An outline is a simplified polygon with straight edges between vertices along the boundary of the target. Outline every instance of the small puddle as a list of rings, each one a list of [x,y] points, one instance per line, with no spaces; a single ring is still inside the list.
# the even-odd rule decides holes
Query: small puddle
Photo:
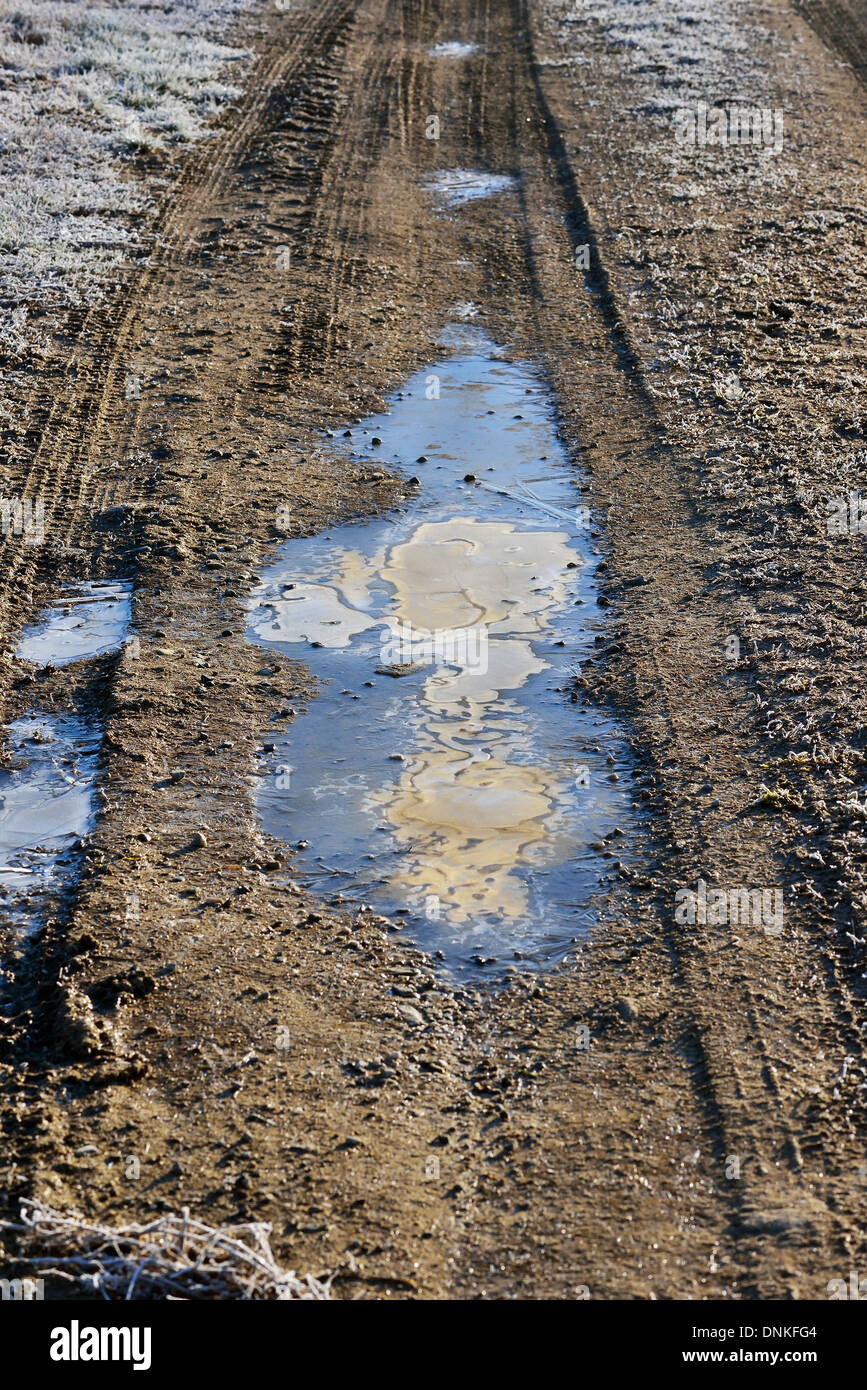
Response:
[[[80,864],[80,839],[92,828],[94,817],[94,789],[102,732],[77,716],[29,714],[10,723],[6,731],[12,759],[11,766],[0,771],[0,907],[12,925],[31,930],[41,921],[44,908],[54,901],[59,890],[75,882]]]
[[[516,957],[541,963],[563,956],[592,921],[588,904],[607,866],[597,853],[601,838],[632,818],[626,751],[609,719],[570,703],[567,685],[604,622],[596,602],[588,522],[554,426],[547,390],[531,366],[506,361],[477,328],[462,352],[416,374],[393,400],[391,411],[353,427],[349,450],[371,466],[371,455],[421,477],[419,494],[398,518],[378,518],[288,542],[249,599],[248,638],[302,660],[327,684],[285,735],[277,734],[256,797],[265,830],[301,847],[295,861],[300,878],[321,892],[339,892],[402,918],[420,944],[462,970]]]
[[[6,920],[23,936],[34,929],[56,905],[58,893],[75,885],[80,867],[80,839],[91,830],[95,815],[94,790],[103,731],[101,721],[69,714],[43,713],[37,710],[7,725],[5,732],[12,762],[0,772],[0,907]],[[131,584],[127,582],[94,582],[68,586],[38,621],[23,631],[15,655],[33,665],[58,667],[103,655],[120,647],[126,638],[131,618]]]
[[[64,589],[61,597],[38,622],[23,631],[16,650],[16,657],[38,666],[60,666],[104,654],[121,646],[127,633],[131,617],[131,584],[127,582],[104,583],[95,582],[69,586]]]
[[[443,208],[453,208],[481,198],[495,195],[517,186],[517,180],[514,175],[496,174],[481,170],[459,170],[439,171],[427,179],[423,185]]]
[[[478,45],[474,43],[466,43],[455,41],[439,42],[428,50],[428,55],[434,58],[458,59],[470,56],[478,51]]]

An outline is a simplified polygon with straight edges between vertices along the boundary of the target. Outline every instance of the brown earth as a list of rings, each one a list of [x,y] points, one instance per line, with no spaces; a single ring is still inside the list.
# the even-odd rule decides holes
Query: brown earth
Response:
[[[8,438],[4,491],[46,500],[46,546],[6,537],[2,592],[6,720],[31,707],[97,706],[106,719],[98,819],[77,891],[22,948],[7,930],[1,1183],[7,1215],[28,1195],[117,1222],[187,1205],[210,1221],[270,1220],[277,1256],[296,1271],[332,1274],[343,1298],[816,1298],[863,1260],[867,1188],[863,1121],[865,630],[864,538],[826,535],[824,498],[858,487],[864,461],[863,94],[853,74],[781,0],[752,7],[748,72],[703,55],[686,68],[630,46],[604,6],[577,22],[550,0],[324,0],[255,13],[243,37],[258,53],[245,93],[217,139],[173,171],[147,273],[129,271],[109,303],[57,328],[55,355],[34,372],[25,433]],[[291,881],[291,854],[258,831],[250,788],[264,737],[316,697],[305,669],[245,644],[242,604],[257,569],[283,539],[279,508],[289,505],[293,535],[399,503],[406,485],[324,451],[321,431],[367,416],[411,370],[437,357],[436,336],[457,300],[478,302],[489,334],[546,371],[559,406],[561,431],[607,550],[601,574],[611,631],[579,681],[580,698],[612,707],[634,746],[636,803],[648,810],[629,865],[613,868],[597,931],[574,961],[545,975],[511,973],[502,987],[459,987],[402,939],[398,922],[308,899]],[[19,630],[68,577],[133,575],[138,650],[34,678],[11,656]],[[688,97],[723,103],[736,78],[762,107],[785,109],[787,140],[775,162],[744,150],[677,152],[667,111]],[[702,877],[711,885],[779,885],[787,902],[783,933],[676,923],[673,895]],[[479,167],[517,175],[516,189],[443,214],[421,186],[431,171]],[[481,45],[460,62],[429,57],[429,45],[453,38]],[[825,9],[845,41],[848,11]],[[142,377],[140,398],[126,400],[128,375]]]

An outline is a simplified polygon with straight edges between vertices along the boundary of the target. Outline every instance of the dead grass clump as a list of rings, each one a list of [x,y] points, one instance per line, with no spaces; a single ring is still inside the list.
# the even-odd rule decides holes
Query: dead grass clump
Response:
[[[270,1248],[271,1227],[266,1222],[213,1227],[190,1217],[188,1207],[150,1222],[116,1227],[88,1221],[78,1213],[62,1213],[37,1200],[21,1204],[20,1222],[0,1221],[0,1228],[19,1236],[19,1260],[32,1274],[76,1283],[81,1291],[96,1292],[107,1300],[156,1299],[207,1300],[329,1300],[330,1283],[308,1275],[300,1277],[279,1267]]]

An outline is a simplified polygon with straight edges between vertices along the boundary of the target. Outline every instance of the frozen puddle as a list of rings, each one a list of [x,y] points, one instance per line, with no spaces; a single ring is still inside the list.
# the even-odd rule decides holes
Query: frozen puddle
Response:
[[[37,711],[11,723],[5,730],[11,759],[10,767],[0,770],[0,909],[8,922],[20,932],[32,931],[56,905],[58,894],[75,883],[80,865],[80,840],[92,827],[94,816],[94,792],[102,734],[101,724],[67,714],[43,714]],[[123,645],[131,618],[131,586],[128,582],[94,583],[69,586],[37,622],[23,631],[15,656],[36,666],[58,667],[104,654]]]
[[[454,41],[449,41],[436,44],[428,50],[429,56],[435,58],[458,59],[470,56],[478,50],[478,45],[474,43],[466,43]]]
[[[629,767],[611,722],[568,701],[567,684],[603,622],[596,606],[585,512],[557,437],[544,386],[530,367],[501,360],[492,344],[477,335],[474,347],[417,374],[394,400],[391,412],[353,426],[351,448],[370,465],[372,437],[381,438],[375,457],[397,462],[423,481],[418,496],[398,519],[377,519],[287,543],[249,600],[249,639],[302,659],[327,685],[268,754],[269,773],[258,785],[258,807],[266,830],[300,847],[295,866],[309,884],[402,916],[417,941],[457,966],[520,957],[543,962],[564,954],[589,923],[589,898],[599,884],[604,862],[590,846],[631,817],[631,798],[620,778]]]
[[[514,175],[496,174],[480,170],[452,170],[439,172],[426,180],[424,186],[444,208],[453,208],[478,199],[500,193],[517,185],[517,180]]]
[[[94,582],[67,587],[58,601],[39,622],[24,630],[16,650],[17,657],[38,666],[59,666],[104,654],[121,646],[127,633],[131,616],[131,585],[127,582],[105,583]]]
[[[63,715],[29,715],[12,722],[6,729],[13,766],[0,772],[0,908],[14,925],[34,927],[42,919],[44,907],[54,900],[58,890],[75,882],[79,866],[80,839],[92,828],[94,816],[94,790],[101,733],[79,717]]]

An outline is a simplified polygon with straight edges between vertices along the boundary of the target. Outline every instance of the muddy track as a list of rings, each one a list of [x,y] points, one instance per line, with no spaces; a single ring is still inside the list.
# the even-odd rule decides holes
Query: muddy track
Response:
[[[155,224],[148,231],[154,245],[145,273],[123,278],[114,297],[89,309],[79,324],[69,321],[73,350],[58,381],[52,382],[49,393],[38,373],[30,401],[23,404],[23,414],[36,423],[23,474],[11,476],[9,485],[23,497],[40,498],[45,503],[48,528],[59,551],[73,543],[73,532],[99,506],[127,500],[148,487],[148,478],[125,470],[123,479],[92,496],[93,441],[109,416],[126,422],[130,436],[141,430],[136,410],[126,398],[126,379],[130,372],[130,354],[141,347],[140,312],[172,266],[187,264],[194,250],[193,238],[201,234],[201,209],[217,196],[221,184],[234,174],[251,144],[267,137],[270,127],[268,111],[300,65],[308,65],[332,50],[352,14],[349,4],[321,6],[291,27],[284,26],[273,50],[266,50],[250,72],[244,102],[234,110],[231,126],[221,135],[219,158],[207,140],[182,166]],[[23,581],[22,569],[35,559],[35,552],[5,539],[4,596]],[[64,479],[77,472],[74,484],[64,488]]]
[[[795,7],[808,21],[822,40],[842,57],[862,83],[867,82],[867,12],[861,0],[795,0]]]
[[[727,926],[697,930],[674,922],[674,891],[696,883],[784,883],[789,849],[782,825],[753,809],[764,759],[750,675],[725,660],[726,640],[744,621],[738,605],[710,584],[720,547],[697,499],[695,459],[677,456],[645,379],[605,253],[611,234],[583,195],[570,156],[585,120],[558,68],[545,62],[532,8],[520,0],[452,5],[372,0],[269,13],[245,99],[221,134],[178,177],[148,270],[86,321],[20,484],[21,495],[44,497],[50,540],[81,575],[94,563],[133,578],[138,656],[122,653],[88,695],[105,721],[100,814],[75,902],[46,925],[10,970],[4,1060],[9,1204],[33,1192],[115,1217],[187,1204],[219,1220],[254,1214],[275,1223],[275,1248],[295,1268],[337,1272],[345,1297],[575,1297],[814,1297],[861,1247],[865,1199],[850,1184],[862,1150],[856,1119],[833,1091],[841,1058],[861,1054],[852,984],[806,910],[793,910],[782,938]],[[544,370],[559,404],[560,426],[604,541],[610,629],[580,681],[581,698],[614,708],[634,746],[636,801],[652,813],[638,836],[636,866],[616,869],[598,904],[603,925],[570,966],[493,991],[458,988],[401,940],[394,922],[305,899],[291,881],[291,855],[257,830],[250,790],[263,735],[315,699],[305,670],[245,645],[241,604],[257,568],[282,539],[390,505],[406,491],[323,450],[321,431],[365,416],[413,369],[436,357],[435,337],[458,300],[480,304],[489,334]],[[443,215],[421,185],[436,170],[476,167],[517,175],[516,189]],[[20,546],[4,581],[4,632],[11,643],[32,607],[25,581],[50,578]],[[480,48],[460,63],[430,58],[429,45],[457,38]],[[409,984],[426,1024],[416,1032],[395,1007]],[[40,685],[42,701],[62,703],[64,681],[49,673]],[[139,398],[124,396],[131,362],[143,378]],[[103,484],[97,470],[109,458],[126,464]],[[590,1051],[575,1048],[578,1025],[591,1027]],[[439,139],[424,135],[430,114],[440,117]],[[142,1177],[126,1180],[127,1158],[137,1157]]]

